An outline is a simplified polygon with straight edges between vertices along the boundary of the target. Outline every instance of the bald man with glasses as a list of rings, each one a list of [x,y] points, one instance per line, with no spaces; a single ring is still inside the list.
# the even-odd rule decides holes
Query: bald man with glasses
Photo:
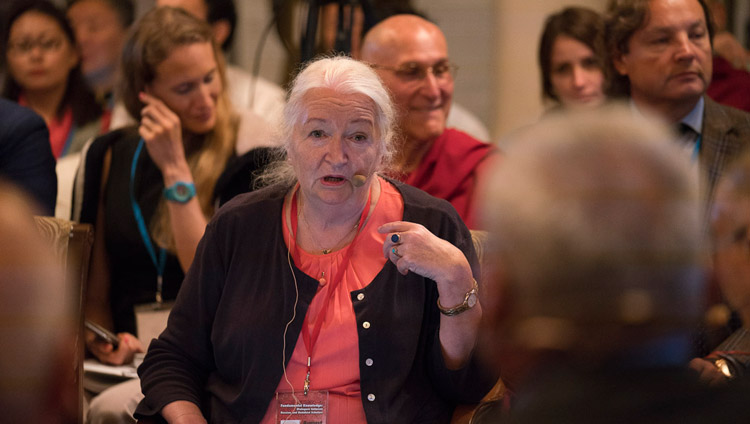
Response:
[[[437,26],[416,15],[396,15],[377,24],[365,35],[360,59],[372,65],[391,92],[399,114],[398,122],[403,141],[395,155],[396,178],[452,203],[469,228],[474,228],[474,195],[476,186],[491,156],[497,156],[495,148],[460,131],[445,127],[452,100],[457,66],[450,61],[445,36]]]

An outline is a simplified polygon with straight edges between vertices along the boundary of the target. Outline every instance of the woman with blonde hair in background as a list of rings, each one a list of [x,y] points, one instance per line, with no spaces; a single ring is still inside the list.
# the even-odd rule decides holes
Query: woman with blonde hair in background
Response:
[[[121,61],[123,80],[120,89],[124,105],[139,125],[117,130],[95,140],[86,151],[86,160],[79,171],[79,181],[83,183],[80,221],[95,223],[96,233],[87,297],[86,318],[114,331],[120,340],[114,344],[99,339],[92,333],[86,333],[86,344],[90,352],[104,364],[129,364],[136,353],[144,350],[143,343],[136,338],[136,307],[140,311],[163,311],[175,297],[207,223],[218,204],[251,187],[251,171],[256,150],[245,153],[251,146],[267,142],[270,132],[261,117],[245,115],[243,125],[251,126],[255,140],[238,138],[240,120],[232,111],[225,88],[224,63],[219,48],[214,44],[210,26],[179,9],[164,7],[151,10],[139,21],[126,42]],[[108,391],[124,388],[114,386],[92,403],[91,413],[98,415],[113,408],[102,405]],[[127,400],[138,401],[137,381],[129,396],[122,393],[108,397],[120,405]]]

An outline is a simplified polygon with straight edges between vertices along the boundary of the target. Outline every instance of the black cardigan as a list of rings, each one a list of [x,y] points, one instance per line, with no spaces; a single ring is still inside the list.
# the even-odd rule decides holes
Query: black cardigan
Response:
[[[155,416],[169,402],[187,400],[199,405],[210,423],[256,423],[262,419],[281,378],[282,333],[293,312],[295,290],[282,233],[282,208],[285,189],[269,188],[237,197],[220,210],[207,229],[171,314],[167,330],[153,342],[139,372],[145,397],[136,410],[136,417]],[[403,276],[389,260],[372,282],[362,290],[351,292],[359,338],[361,392],[368,423],[429,423],[448,422],[456,403],[476,402],[493,386],[497,377],[480,369],[474,357],[462,370],[450,371],[444,365],[438,334],[440,316],[436,306],[438,292],[435,283],[413,273]],[[404,198],[404,220],[419,223],[438,236],[451,242],[464,252],[477,276],[478,267],[470,233],[450,204],[409,186],[394,183]],[[294,267],[299,289],[297,316],[286,334],[286,362],[290,359],[308,307],[318,287],[319,282]],[[364,365],[367,358],[373,359],[373,366]]]

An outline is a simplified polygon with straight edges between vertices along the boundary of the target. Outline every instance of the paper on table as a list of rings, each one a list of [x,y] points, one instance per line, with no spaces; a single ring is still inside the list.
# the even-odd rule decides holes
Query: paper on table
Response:
[[[140,305],[136,306],[135,311],[137,332],[139,340],[144,348],[147,349],[153,339],[158,338],[162,331],[166,328],[169,315],[173,302],[167,302],[169,303]]]
[[[103,364],[95,359],[86,359],[84,362],[84,372],[100,374],[125,378],[138,378],[136,367],[134,364],[115,366]]]

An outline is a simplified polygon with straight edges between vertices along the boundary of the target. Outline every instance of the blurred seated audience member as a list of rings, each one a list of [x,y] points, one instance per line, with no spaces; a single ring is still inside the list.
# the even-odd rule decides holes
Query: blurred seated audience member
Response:
[[[123,102],[138,125],[117,130],[97,138],[88,147],[77,179],[82,183],[82,203],[74,215],[84,222],[95,224],[95,236],[85,312],[86,318],[116,332],[120,340],[118,349],[86,332],[86,346],[102,363],[117,365],[131,363],[134,355],[146,347],[137,339],[136,306],[154,311],[168,311],[168,302],[174,300],[208,222],[218,204],[252,188],[252,168],[257,150],[247,150],[260,143],[269,141],[271,131],[263,119],[253,114],[252,140],[240,140],[238,119],[229,102],[221,53],[215,46],[210,26],[181,9],[161,6],[153,9],[136,22],[125,44],[121,59],[122,75],[128,75],[121,88]],[[140,397],[139,381],[129,381],[108,389],[93,399],[88,416],[89,423],[133,422],[132,413]]]
[[[715,55],[720,56],[727,60],[734,68],[750,71],[750,54],[747,50],[732,33],[728,31],[727,24],[727,12],[725,0],[704,0],[710,10],[715,32],[713,40],[713,48]]]
[[[691,334],[702,314],[705,274],[701,265],[702,223],[698,177],[665,127],[634,117],[627,106],[550,118],[526,131],[507,153],[507,160],[488,178],[481,216],[491,235],[487,253],[493,266],[486,275],[487,335],[486,356],[503,370],[503,379],[516,394],[508,412],[487,409],[476,422],[551,423],[663,423],[748,422],[747,392],[738,389],[714,390],[699,382],[696,374],[687,367],[691,352]]]
[[[607,79],[605,74],[606,52],[604,44],[604,18],[593,10],[581,7],[569,7],[547,17],[539,46],[538,59],[541,70],[543,97],[556,103],[557,108],[577,108],[599,106],[607,99],[605,95]]]
[[[81,59],[81,70],[89,85],[93,90],[97,99],[104,109],[104,114],[102,118],[102,131],[108,130],[111,118],[111,114],[114,103],[113,92],[115,85],[119,59],[128,29],[134,20],[135,10],[132,0],[68,0],[67,7],[67,16],[74,31]]]
[[[3,423],[45,423],[73,424],[77,422],[77,403],[78,395],[72,380],[75,361],[75,325],[72,290],[65,282],[64,274],[50,247],[39,235],[32,215],[40,213],[22,192],[10,184],[0,181],[0,343],[3,347],[0,351],[0,407]]]
[[[711,11],[711,17],[714,24],[715,32],[713,43],[713,75],[706,94],[718,103],[750,112],[750,62],[750,54],[727,29],[727,11],[723,0],[705,0]]]
[[[20,1],[10,12],[6,29],[3,38],[5,45],[5,63],[7,70],[2,93],[4,97],[29,107],[42,117],[48,126],[50,142],[53,154],[57,158],[80,151],[87,140],[99,133],[101,109],[81,75],[79,55],[76,49],[74,35],[63,12],[47,0]]]
[[[55,171],[55,160],[52,154],[49,139],[48,130],[43,120],[31,110],[6,99],[0,99],[0,176],[15,184],[33,198],[40,209],[41,214],[50,216],[54,214],[57,191],[57,177]]]
[[[259,76],[254,76],[239,67],[229,64],[226,68],[228,90],[233,106],[239,110],[244,109],[249,109],[268,120],[271,124],[276,124],[280,120],[285,100],[285,93],[278,85]],[[232,47],[237,20],[236,8],[233,0],[156,0],[157,6],[169,6],[182,8],[198,18],[208,22],[211,26],[216,43],[217,43],[227,55]]]
[[[712,60],[713,72],[713,76],[710,84],[707,89],[706,94],[718,103],[745,111],[750,113],[750,74],[747,70],[734,68],[731,63],[721,56],[715,54]]]
[[[29,107],[43,118],[49,130],[49,140],[54,157],[58,159],[56,166],[57,180],[57,197],[54,215],[69,220],[73,181],[80,156],[79,152],[87,141],[100,133],[102,110],[81,74],[79,55],[75,46],[74,35],[63,12],[47,0],[19,1],[10,13],[4,39],[6,48],[5,61],[7,72],[3,87],[3,96],[20,104]]]
[[[691,364],[706,382],[715,383],[737,378],[750,382],[750,152],[746,152],[729,166],[718,185],[715,202],[710,213],[711,235],[714,259],[714,273],[725,299],[728,304],[739,316],[742,326],[723,342],[705,359],[694,359]]]
[[[398,129],[401,134],[401,140],[395,151],[393,175],[410,185],[419,188],[436,197],[444,199],[451,203],[469,228],[475,228],[474,213],[475,192],[485,169],[491,161],[490,157],[498,155],[495,148],[460,131],[446,127],[446,121],[452,101],[456,68],[448,56],[447,43],[442,31],[435,25],[417,15],[397,15],[386,19],[374,26],[365,36],[360,58],[373,67],[391,93],[398,113]]]

